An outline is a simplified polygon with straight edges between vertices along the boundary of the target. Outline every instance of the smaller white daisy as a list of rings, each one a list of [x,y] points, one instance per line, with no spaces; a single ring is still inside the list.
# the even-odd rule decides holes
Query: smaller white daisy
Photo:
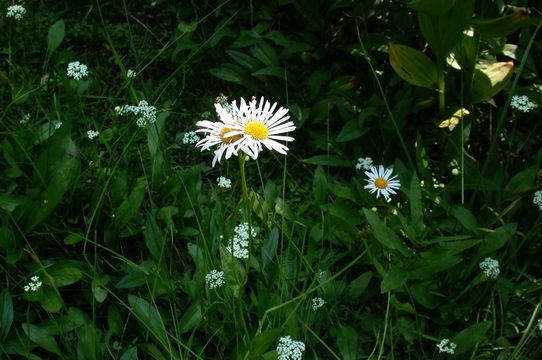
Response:
[[[392,169],[385,169],[382,165],[377,166],[379,167],[373,166],[364,174],[370,178],[365,180],[369,183],[363,188],[370,190],[370,193],[376,193],[377,198],[382,194],[385,199],[389,200],[391,194],[396,194],[396,190],[400,188],[400,182],[397,178],[397,175],[392,176]]]

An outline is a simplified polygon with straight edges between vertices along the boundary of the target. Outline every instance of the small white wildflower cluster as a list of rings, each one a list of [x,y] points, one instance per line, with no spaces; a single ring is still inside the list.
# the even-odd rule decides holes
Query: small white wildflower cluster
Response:
[[[533,200],[533,204],[537,205],[542,212],[542,190],[541,190],[534,192]]]
[[[303,353],[305,350],[305,345],[303,342],[294,340],[289,336],[280,337],[276,350],[278,354],[278,360],[298,360],[302,359]]]
[[[446,339],[442,339],[437,345],[438,349],[439,349],[439,353],[443,353],[454,354],[455,350],[455,349],[457,345],[449,340],[450,339],[444,338]]]
[[[206,274],[205,278],[206,282],[209,287],[209,289],[214,289],[221,286],[225,284],[224,276],[224,272],[213,269],[207,274]]]
[[[55,130],[57,130],[61,127],[63,123],[59,121],[53,121],[52,124]]]
[[[126,74],[127,78],[131,79],[136,77],[136,72],[132,69],[128,69]]]
[[[542,331],[542,318],[540,319],[538,319],[537,323],[537,327],[539,331]]]
[[[193,144],[197,143],[200,139],[196,132],[194,131],[190,131],[192,132],[187,132],[183,135],[182,142],[184,144]]]
[[[255,227],[250,227],[250,235],[249,232],[249,224],[245,222],[240,224],[235,227],[234,232],[235,233],[233,237],[230,241],[228,245],[228,250],[232,253],[234,257],[241,259],[248,259],[249,255],[249,238],[257,236],[257,231]]]
[[[118,106],[115,108],[115,112],[120,115],[133,114],[139,116],[136,122],[139,127],[145,127],[150,124],[154,123],[156,120],[156,107],[149,105],[147,101],[142,100],[136,105],[128,105]]]
[[[228,97],[222,94],[219,95],[219,96],[215,98],[215,103],[220,105],[227,113],[231,113],[233,110],[232,104],[228,103]]]
[[[80,80],[84,77],[88,76],[88,69],[87,65],[83,64],[78,61],[73,61],[75,62],[70,62],[67,67],[67,75],[71,78],[75,79],[76,80]]]
[[[20,120],[20,124],[24,125],[25,124],[29,122],[31,115],[29,113],[25,113],[27,114],[23,115],[22,119]]]
[[[510,104],[512,108],[514,108],[523,112],[529,112],[538,106],[537,105],[537,104],[533,102],[525,95],[513,95]]]
[[[99,132],[94,130],[88,130],[87,133],[88,138],[91,140],[92,140],[99,135]]]
[[[21,5],[12,5],[7,8],[7,10],[6,17],[10,18],[14,18],[16,20],[22,20],[23,17],[26,13],[26,9]]]
[[[36,291],[41,287],[42,283],[40,280],[39,276],[36,275],[31,277],[31,281],[26,285],[23,288],[25,292],[31,291],[35,292]]]
[[[231,187],[231,180],[222,176],[221,176],[217,179],[218,185],[218,186],[224,189],[230,189]]]
[[[500,272],[499,266],[499,262],[489,257],[486,257],[479,265],[480,268],[483,272],[485,276],[491,279],[496,279]]]
[[[370,170],[372,166],[373,162],[373,160],[371,157],[367,157],[363,158],[359,157],[361,158],[358,158],[355,167],[358,170]]]
[[[319,297],[314,297],[316,298],[313,298],[311,302],[312,302],[312,310],[316,311],[316,310],[320,308],[326,304],[325,300]]]

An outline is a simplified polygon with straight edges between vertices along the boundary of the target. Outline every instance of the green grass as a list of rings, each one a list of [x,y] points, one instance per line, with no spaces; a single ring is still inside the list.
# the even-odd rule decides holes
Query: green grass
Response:
[[[285,336],[304,344],[303,359],[538,359],[542,354],[541,208],[533,200],[542,183],[540,47],[540,13],[521,1],[430,2],[332,1],[247,2],[125,2],[27,2],[22,20],[5,17],[10,2],[0,2],[1,52],[0,85],[0,359],[277,359]],[[219,121],[214,105],[255,96],[287,108],[296,128],[286,156],[264,148],[255,161],[242,152],[211,167],[213,153],[182,142],[184,135],[197,129],[197,120]],[[365,170],[354,168],[360,157],[392,169],[402,184],[388,201],[369,192]],[[239,260],[228,248],[237,226],[245,222],[256,235],[247,237],[249,257]],[[156,120],[139,128],[140,110],[119,112],[119,108],[144,101],[156,109]],[[67,65],[75,60],[88,65],[88,76],[76,81],[67,75]],[[499,274],[488,278],[479,266],[487,257],[498,261]],[[525,95],[537,106],[526,113],[514,105],[514,95]],[[224,282],[215,288],[205,277],[213,270],[224,272]],[[454,343],[453,354],[438,350],[442,338]],[[218,187],[219,176],[231,179],[231,189]],[[87,136],[88,129],[100,132],[93,140]],[[459,66],[445,60],[453,52]],[[312,309],[316,298],[324,300],[320,308]]]

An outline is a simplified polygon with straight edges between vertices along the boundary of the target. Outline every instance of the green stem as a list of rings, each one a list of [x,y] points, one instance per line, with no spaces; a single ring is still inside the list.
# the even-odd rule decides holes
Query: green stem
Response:
[[[245,173],[245,154],[239,154],[240,171],[242,192],[243,202],[246,208],[246,212],[245,216],[249,227],[248,231],[249,235],[249,249],[252,249],[251,222],[250,204],[249,203],[248,190]],[[245,321],[243,307],[242,298],[239,293],[239,295],[237,298],[238,303],[239,315],[245,335],[247,340],[251,338]],[[249,260],[245,264],[245,274],[249,273],[248,272],[248,265],[251,255],[251,251],[249,251]],[[243,279],[243,283],[246,281]],[[237,274],[237,271],[234,272]]]
[[[445,109],[445,79],[443,67],[441,67],[443,66],[439,67],[438,82],[438,106],[439,114],[443,114]]]

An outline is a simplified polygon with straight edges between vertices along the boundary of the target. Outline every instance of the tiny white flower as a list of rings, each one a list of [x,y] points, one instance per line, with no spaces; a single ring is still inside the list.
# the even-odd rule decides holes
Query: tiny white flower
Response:
[[[34,292],[38,290],[42,286],[42,282],[40,280],[39,276],[36,275],[31,277],[31,281],[26,285],[23,288],[25,292],[31,291]]]
[[[206,282],[209,287],[209,289],[213,289],[221,286],[225,284],[224,276],[224,272],[222,271],[215,270],[211,270],[205,277]]]
[[[303,356],[303,352],[305,351],[305,345],[303,342],[294,340],[289,336],[280,337],[276,350],[278,354],[278,360],[301,360]]]
[[[128,69],[126,74],[127,78],[135,78],[136,76],[136,72],[132,69]]]
[[[88,69],[87,65],[83,64],[78,61],[73,61],[75,62],[70,62],[67,67],[67,75],[72,78],[76,80],[80,80],[83,78],[88,76]]]
[[[539,331],[542,331],[542,318],[540,319],[538,319],[537,323],[537,327]]]
[[[373,158],[369,157],[362,158],[361,157],[357,159],[357,164],[356,162],[355,168],[358,170],[364,169],[365,170],[370,170],[372,166],[373,162]]]
[[[6,18],[7,17],[11,17],[15,19],[16,20],[22,20],[23,17],[26,13],[26,9],[21,5],[12,5],[7,8]]]
[[[541,190],[534,192],[533,200],[533,204],[537,205],[542,212],[542,190]]]
[[[537,105],[537,104],[533,102],[525,95],[514,95],[511,100],[510,105],[513,109],[514,108],[523,112],[529,112],[538,106]]]
[[[248,259],[249,255],[249,240],[257,235],[257,229],[253,226],[250,227],[250,234],[249,231],[249,224],[245,222],[240,224],[235,227],[233,236],[230,240],[228,246],[228,250],[232,253],[234,257],[241,259]]]
[[[390,194],[396,194],[396,190],[400,188],[400,182],[397,178],[397,175],[392,176],[392,169],[386,169],[381,165],[379,165],[378,168],[375,166],[371,166],[370,170],[365,172],[365,174],[369,179],[365,180],[369,183],[363,188],[369,189],[370,193],[376,193],[377,198],[382,194],[387,201],[390,197]]]
[[[200,139],[196,132],[194,131],[190,131],[192,132],[187,132],[183,135],[182,142],[184,144],[196,144]]]
[[[485,276],[491,279],[496,279],[500,272],[499,266],[499,262],[496,260],[489,257],[486,257],[479,265],[480,268],[483,272]]]
[[[220,176],[217,180],[219,188],[220,187],[226,189],[230,189],[231,187],[231,180],[222,176]]]
[[[99,132],[94,130],[88,130],[87,133],[88,138],[91,140],[92,140],[99,135]]]
[[[445,338],[446,339],[442,339],[437,345],[438,349],[439,349],[439,353],[443,353],[454,354],[456,346],[458,346],[454,343],[452,341],[451,343],[449,339]]]
[[[319,297],[316,297],[312,299],[312,310],[316,311],[316,310],[320,308],[326,304],[325,300]]]
[[[148,101],[142,100],[136,105],[124,105],[115,107],[115,112],[120,115],[124,115],[131,114],[138,116],[136,120],[136,124],[140,127],[144,127],[155,122],[157,117],[156,112],[156,108],[153,106],[148,104]]]
[[[59,121],[53,121],[53,123],[52,123],[55,130],[57,130],[61,127],[63,123]]]
[[[20,121],[20,124],[24,124],[23,125],[29,122],[30,118],[30,114],[28,113],[24,115]]]

